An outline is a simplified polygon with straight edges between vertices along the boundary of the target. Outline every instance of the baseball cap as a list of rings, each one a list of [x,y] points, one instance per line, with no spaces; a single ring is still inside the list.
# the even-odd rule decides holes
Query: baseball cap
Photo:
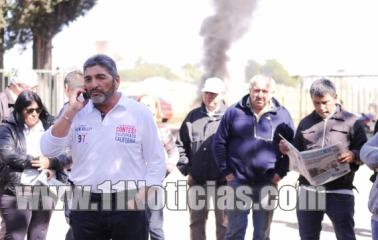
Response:
[[[220,80],[222,79],[215,77],[210,78],[206,79],[205,83],[201,91],[204,92],[218,93],[217,94],[224,92],[225,90],[225,86],[223,80]]]
[[[18,83],[27,85],[29,87],[34,87],[38,85],[38,74],[34,71],[30,69],[26,70],[18,70],[14,72],[10,78],[9,85]]]

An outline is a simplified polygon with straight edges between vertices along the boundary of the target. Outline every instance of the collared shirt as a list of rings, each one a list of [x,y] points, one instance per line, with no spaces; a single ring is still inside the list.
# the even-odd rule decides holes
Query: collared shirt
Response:
[[[122,94],[117,104],[102,119],[100,111],[96,109],[91,101],[80,111],[75,115],[68,136],[61,138],[57,138],[51,134],[51,127],[42,137],[41,148],[44,155],[51,157],[56,156],[63,152],[65,147],[69,146],[71,150],[73,162],[70,178],[76,185],[90,185],[92,188],[92,192],[99,192],[96,186],[110,179],[112,185],[124,180],[135,181],[145,181],[146,186],[156,185],[160,185],[164,177],[166,172],[163,148],[160,142],[156,125],[149,110],[141,104],[128,98]],[[135,189],[136,186],[128,182],[128,189]],[[118,189],[124,189],[123,185],[119,183]]]

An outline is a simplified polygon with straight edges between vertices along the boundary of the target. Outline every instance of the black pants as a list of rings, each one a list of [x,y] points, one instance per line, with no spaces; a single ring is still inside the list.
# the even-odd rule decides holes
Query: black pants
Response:
[[[51,217],[52,211],[46,210],[21,210],[17,209],[17,201],[16,196],[4,194],[0,197],[0,210],[6,229],[5,240],[9,239],[16,240],[24,240],[26,235],[28,239],[46,239],[49,223]]]
[[[70,223],[73,233],[75,239],[86,240],[110,240],[108,239],[117,240],[147,240],[148,236],[148,224],[145,212],[144,210],[139,211],[125,210],[117,210],[113,208],[110,210],[102,210],[101,205],[101,195],[91,194],[91,203],[99,203],[99,209],[95,211],[91,210],[71,210],[70,215]],[[115,196],[112,196],[112,206],[115,206]]]

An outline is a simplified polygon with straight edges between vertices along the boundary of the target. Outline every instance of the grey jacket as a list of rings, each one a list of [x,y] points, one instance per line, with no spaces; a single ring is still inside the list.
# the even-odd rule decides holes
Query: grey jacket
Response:
[[[225,106],[222,106],[218,112],[214,116],[209,116],[207,112],[204,103],[202,106],[191,111],[187,116],[181,125],[178,138],[176,143],[179,150],[180,156],[177,167],[183,175],[191,175],[196,184],[204,184],[208,180],[215,180],[219,183],[224,182],[224,179],[220,173],[217,165],[216,164],[212,150],[212,140],[215,133],[226,108]]]
[[[339,178],[325,184],[324,187],[329,190],[342,189],[352,189],[353,187],[354,172],[358,170],[359,166],[358,160],[361,147],[367,140],[362,122],[358,120],[356,116],[342,109],[341,105],[338,105],[335,113],[326,121],[323,119],[314,111],[303,119],[299,124],[294,139],[294,144],[300,152],[301,151],[315,149],[334,144],[340,143],[347,149],[353,152],[356,158],[356,162],[350,163],[351,172]],[[299,181],[300,184],[309,185],[309,182],[302,176],[300,176]]]
[[[378,168],[378,134],[375,134],[372,138],[368,139],[370,140],[364,144],[360,152],[360,159],[369,167],[374,170]],[[371,189],[369,197],[368,206],[369,210],[373,213],[373,218],[378,221],[378,179],[377,177]]]

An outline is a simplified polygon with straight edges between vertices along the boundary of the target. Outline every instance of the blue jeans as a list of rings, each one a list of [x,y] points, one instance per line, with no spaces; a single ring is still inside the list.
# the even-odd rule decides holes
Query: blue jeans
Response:
[[[374,240],[378,239],[378,221],[373,219],[371,219],[371,223],[372,235],[372,239]]]
[[[244,240],[248,223],[248,215],[251,210],[244,210],[235,208],[226,212],[228,220],[228,225],[226,233],[225,240]],[[273,216],[273,210],[266,210],[262,208],[256,209],[252,207],[252,211],[253,231],[253,240],[269,240],[270,228]],[[263,184],[256,186],[252,186],[252,199],[254,204],[260,203],[261,198],[260,193],[262,188],[271,184]],[[234,189],[242,185],[235,180],[231,182],[228,184]]]
[[[337,240],[356,240],[354,229],[354,225],[355,225],[353,217],[354,215],[354,196],[349,194],[327,193],[326,196],[326,201],[325,210],[317,210],[313,211],[301,210],[297,210],[297,216],[300,236],[301,240],[320,240],[321,224],[325,213],[329,217],[333,225]]]

